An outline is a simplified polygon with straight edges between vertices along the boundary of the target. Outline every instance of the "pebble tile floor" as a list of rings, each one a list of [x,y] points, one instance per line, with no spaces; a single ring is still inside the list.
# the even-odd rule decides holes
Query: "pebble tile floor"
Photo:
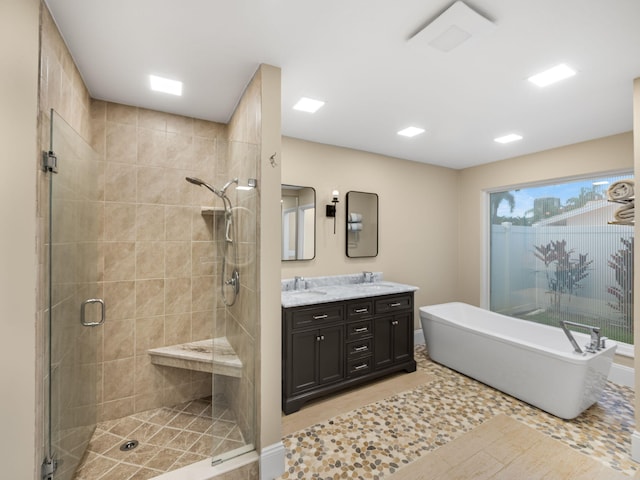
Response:
[[[177,406],[160,408],[143,412],[119,419],[103,422],[98,425],[88,447],[87,452],[75,475],[74,480],[147,480],[169,471],[212,457],[212,453],[228,451],[243,445],[244,441],[233,414],[224,401],[217,401],[212,405],[211,397],[185,403]],[[119,446],[133,438],[140,443],[136,448],[128,451],[121,451]]]
[[[343,478],[378,479],[389,476],[402,467],[472,431],[484,423],[499,416],[509,417],[598,461],[621,474],[634,477],[640,465],[630,459],[630,441],[634,426],[633,411],[634,394],[632,389],[608,382],[600,401],[574,420],[568,421],[562,420],[462,375],[430,361],[423,345],[417,345],[416,350],[418,369],[427,373],[430,380],[412,389],[334,417],[288,435],[283,440],[286,450],[286,472],[280,479],[339,479]]]

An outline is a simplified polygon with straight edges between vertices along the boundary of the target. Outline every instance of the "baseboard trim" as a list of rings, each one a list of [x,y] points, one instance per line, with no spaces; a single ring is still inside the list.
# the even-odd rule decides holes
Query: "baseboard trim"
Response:
[[[634,368],[614,363],[611,368],[608,378],[608,380],[614,383],[628,387],[635,388],[635,372]]]
[[[608,378],[608,380],[614,383],[635,389],[635,372],[633,368],[619,364],[614,363],[611,368]],[[425,345],[425,340],[421,329],[414,330],[414,345]]]
[[[260,464],[260,480],[272,480],[281,476],[285,471],[285,459],[286,451],[283,442],[281,441],[267,446],[261,450],[259,462]]]
[[[640,432],[634,430],[631,439],[631,457],[635,462],[640,462]]]

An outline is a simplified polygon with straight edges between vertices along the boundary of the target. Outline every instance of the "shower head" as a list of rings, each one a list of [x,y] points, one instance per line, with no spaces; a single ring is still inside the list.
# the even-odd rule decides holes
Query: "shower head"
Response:
[[[224,188],[222,192],[221,192],[216,189],[202,180],[198,178],[194,177],[185,177],[186,181],[195,185],[199,186],[203,186],[208,189],[216,195],[220,197],[224,196]]]

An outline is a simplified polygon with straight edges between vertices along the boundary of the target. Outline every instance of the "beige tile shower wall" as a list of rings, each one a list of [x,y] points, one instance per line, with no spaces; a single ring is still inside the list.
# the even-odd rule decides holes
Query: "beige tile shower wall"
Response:
[[[87,90],[68,50],[45,4],[40,2],[40,25],[41,35],[39,72],[40,82],[38,95],[39,99],[39,151],[49,150],[50,134],[50,110],[53,109],[89,143],[90,137],[90,98]],[[34,160],[37,179],[37,229],[38,281],[36,287],[37,306],[36,339],[37,390],[36,395],[38,410],[36,422],[36,440],[40,459],[45,457],[45,428],[48,404],[47,391],[48,376],[47,359],[48,354],[46,337],[48,312],[47,314],[48,230],[49,180],[40,167],[41,158],[39,154]]]
[[[258,311],[258,292],[256,261],[257,247],[257,209],[258,195],[256,190],[248,191],[236,191],[232,195],[233,205],[239,207],[234,210],[238,236],[239,269],[241,282],[241,289],[236,303],[227,309],[225,313],[227,338],[243,363],[244,369],[241,379],[225,379],[224,390],[229,402],[233,407],[240,426],[246,439],[252,443],[255,436],[255,415],[256,411],[255,362],[258,352],[256,339]],[[229,178],[239,177],[241,183],[246,183],[248,178],[258,178],[257,166],[260,157],[261,119],[261,77],[259,69],[247,87],[228,125],[229,152],[227,160]],[[218,238],[222,238],[224,232],[219,232]]]
[[[225,177],[226,126],[210,122],[101,101],[92,101],[93,145],[104,158],[104,214],[103,281],[107,320],[104,327],[103,356],[100,396],[102,419],[116,418],[136,412],[210,395],[212,378],[209,374],[152,365],[146,350],[151,348],[210,338],[212,334],[216,294],[218,260],[213,233],[215,217],[201,214],[200,206],[213,206],[217,200],[209,191],[185,182],[185,176],[199,177],[210,183]]]

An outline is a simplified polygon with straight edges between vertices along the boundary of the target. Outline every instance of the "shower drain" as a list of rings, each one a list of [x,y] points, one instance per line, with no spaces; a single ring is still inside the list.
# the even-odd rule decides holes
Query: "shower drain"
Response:
[[[120,450],[123,451],[129,451],[134,449],[138,446],[139,442],[136,440],[129,440],[124,443],[120,446]]]

